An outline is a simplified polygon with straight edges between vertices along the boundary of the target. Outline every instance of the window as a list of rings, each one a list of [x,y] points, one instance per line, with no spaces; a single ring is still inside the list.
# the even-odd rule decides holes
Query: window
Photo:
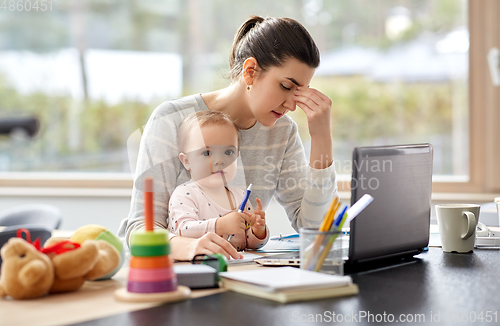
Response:
[[[334,105],[332,120],[334,152],[341,190],[349,189],[351,151],[354,146],[430,142],[434,147],[434,191],[500,192],[500,173],[494,163],[500,161],[499,128],[493,123],[500,121],[498,88],[492,87],[485,61],[486,54],[492,46],[499,47],[499,3],[448,0],[326,1],[317,0],[297,1],[260,1],[104,0],[74,1],[52,0],[48,11],[0,9],[0,118],[36,115],[41,121],[40,133],[32,140],[19,133],[0,138],[0,186],[130,187],[132,166],[138,131],[146,122],[153,109],[163,101],[198,92],[203,93],[229,85],[228,56],[235,30],[251,14],[295,18],[304,24],[316,41],[323,59],[311,84],[332,98]],[[298,124],[307,151],[309,140],[305,116],[299,108],[292,116]]]
[[[364,146],[417,143],[425,142],[432,143],[434,148],[434,174],[438,179],[467,180],[469,172],[469,156],[467,143],[469,138],[468,117],[468,61],[469,39],[467,19],[467,3],[463,1],[338,1],[328,2],[318,2],[306,12],[305,20],[322,49],[322,61],[313,81],[313,85],[327,94],[334,102],[333,116],[334,154],[337,172],[350,177],[352,148],[356,146]],[[301,112],[295,112],[295,120],[304,123]],[[303,139],[307,142],[307,126],[303,125]],[[360,6],[368,10],[359,10]]]

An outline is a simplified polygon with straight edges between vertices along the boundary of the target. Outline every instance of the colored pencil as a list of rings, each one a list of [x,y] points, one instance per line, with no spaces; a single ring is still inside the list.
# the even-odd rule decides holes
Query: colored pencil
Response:
[[[329,236],[324,247],[324,248],[319,257],[314,265],[314,271],[318,272],[322,266],[323,262],[328,255],[332,246],[338,235],[339,234],[334,234]],[[330,230],[330,232],[334,232],[340,230],[341,230],[342,227],[345,221],[347,216],[346,212],[347,208],[347,206],[346,206],[336,219],[339,221],[336,221]]]

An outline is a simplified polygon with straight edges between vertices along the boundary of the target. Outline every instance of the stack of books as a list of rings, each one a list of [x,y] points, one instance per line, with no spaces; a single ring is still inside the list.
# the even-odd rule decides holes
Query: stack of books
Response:
[[[358,286],[353,283],[350,276],[345,276],[331,275],[289,267],[282,267],[280,268],[265,268],[247,271],[227,272],[220,273],[222,280],[223,287],[233,291],[283,303],[327,298],[351,295],[356,295],[359,291]]]

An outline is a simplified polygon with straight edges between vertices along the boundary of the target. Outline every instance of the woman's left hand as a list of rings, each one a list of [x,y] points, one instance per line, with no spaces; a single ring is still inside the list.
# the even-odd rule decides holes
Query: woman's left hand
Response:
[[[300,107],[305,113],[307,117],[309,129],[309,132],[312,138],[316,136],[323,136],[327,135],[331,137],[331,127],[330,127],[332,103],[331,99],[316,89],[302,86],[303,87],[297,87],[294,93],[294,100],[296,101],[296,105]]]

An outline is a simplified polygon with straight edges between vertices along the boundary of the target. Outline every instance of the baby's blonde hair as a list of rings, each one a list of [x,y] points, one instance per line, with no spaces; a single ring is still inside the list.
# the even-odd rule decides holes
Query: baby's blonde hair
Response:
[[[201,128],[205,126],[215,125],[220,126],[227,125],[232,126],[235,130],[238,138],[237,143],[237,147],[239,150],[239,146],[240,138],[239,129],[235,123],[230,119],[228,115],[217,111],[209,111],[204,111],[196,112],[189,114],[183,121],[180,126],[178,131],[177,138],[178,148],[179,152],[184,152],[189,136],[189,132],[195,127]]]

